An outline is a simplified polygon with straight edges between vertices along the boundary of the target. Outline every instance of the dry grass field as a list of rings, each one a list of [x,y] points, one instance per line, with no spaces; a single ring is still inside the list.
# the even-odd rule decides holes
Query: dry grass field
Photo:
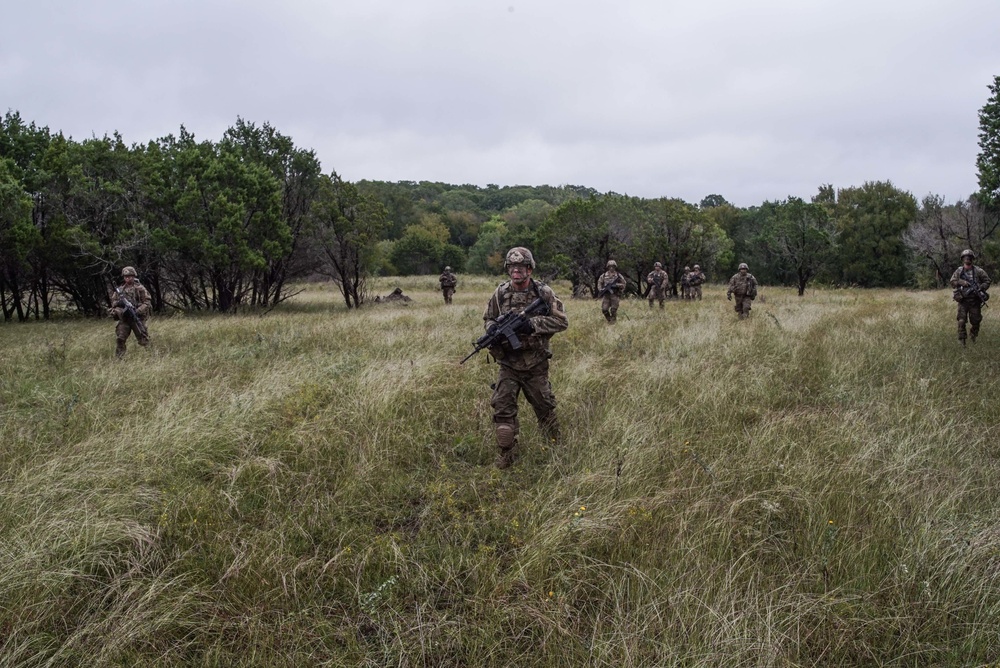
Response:
[[[1000,661],[1000,355],[1000,320],[988,308],[979,344],[962,350],[956,341],[950,292],[879,291],[763,289],[750,321],[739,322],[719,286],[709,286],[701,303],[669,302],[664,312],[627,300],[614,327],[606,326],[595,301],[568,299],[568,284],[553,285],[566,302],[571,328],[553,339],[552,379],[565,438],[555,447],[544,442],[523,405],[522,460],[510,470],[495,470],[489,397],[496,370],[484,352],[459,367],[481,329],[482,308],[496,280],[462,277],[452,307],[443,305],[434,276],[378,281],[380,295],[398,285],[416,301],[407,306],[377,305],[349,313],[331,286],[315,285],[267,314],[173,316],[153,319],[151,349],[130,345],[127,361],[115,362],[112,322],[74,319],[0,327],[0,666],[977,666]]]

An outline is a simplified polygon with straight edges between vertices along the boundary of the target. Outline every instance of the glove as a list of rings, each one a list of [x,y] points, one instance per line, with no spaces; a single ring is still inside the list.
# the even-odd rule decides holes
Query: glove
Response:
[[[534,332],[534,327],[530,319],[526,319],[523,323],[519,325],[516,331],[519,333],[529,335]]]
[[[727,293],[727,300],[732,301],[732,295],[731,293]]]
[[[965,287],[969,286],[969,282],[967,280],[963,279],[959,279],[958,282],[959,285]]]

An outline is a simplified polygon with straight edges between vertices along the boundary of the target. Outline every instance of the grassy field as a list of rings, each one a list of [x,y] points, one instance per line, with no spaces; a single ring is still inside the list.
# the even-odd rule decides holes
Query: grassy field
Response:
[[[489,395],[496,372],[484,353],[458,367],[481,328],[481,313],[495,280],[463,278],[451,307],[446,307],[428,276],[398,281],[415,303],[347,311],[329,286],[315,286],[266,315],[178,316],[151,321],[152,348],[130,347],[126,362],[115,362],[112,321],[0,324],[0,666],[976,666],[1000,661],[1000,409],[1000,323],[988,308],[979,344],[962,350],[956,341],[950,292],[811,291],[799,299],[791,290],[764,288],[750,320],[740,323],[719,286],[708,286],[704,301],[649,310],[645,302],[624,301],[616,327],[606,326],[596,301],[565,299],[571,328],[553,339],[552,377],[565,439],[546,445],[522,402],[522,460],[510,471],[495,470]],[[382,279],[376,289],[383,295],[398,283]]]

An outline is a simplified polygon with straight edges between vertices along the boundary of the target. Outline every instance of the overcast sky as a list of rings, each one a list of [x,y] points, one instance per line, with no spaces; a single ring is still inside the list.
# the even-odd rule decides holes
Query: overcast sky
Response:
[[[695,203],[713,192],[742,207],[793,195],[809,199],[823,183],[846,187],[885,179],[921,198],[932,192],[952,202],[977,191],[978,112],[990,95],[987,87],[1000,72],[1000,0],[701,0],[358,0],[215,1],[211,0],[34,0],[5,7],[0,28],[0,109],[81,140],[119,131],[128,143],[142,143],[187,128],[199,139],[217,140],[240,117],[257,124],[268,122],[348,180],[426,180],[475,184],[580,185],[642,197],[676,196]]]

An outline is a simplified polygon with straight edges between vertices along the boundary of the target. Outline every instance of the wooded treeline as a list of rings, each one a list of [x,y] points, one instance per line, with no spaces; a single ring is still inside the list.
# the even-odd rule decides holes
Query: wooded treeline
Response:
[[[56,310],[98,316],[107,306],[107,293],[124,266],[135,266],[157,309],[233,311],[243,307],[268,308],[288,297],[292,281],[323,275],[336,282],[348,307],[357,307],[367,299],[366,279],[373,275],[436,274],[447,264],[458,272],[500,274],[505,250],[517,244],[532,248],[540,262],[539,273],[593,289],[607,259],[615,258],[634,292],[646,293],[645,276],[659,260],[677,283],[685,266],[697,263],[715,282],[727,279],[739,262],[747,262],[761,283],[797,286],[801,295],[811,282],[858,287],[944,286],[966,247],[974,249],[987,272],[997,272],[1000,195],[1000,77],[994,78],[988,103],[980,111],[979,192],[955,204],[931,193],[920,201],[887,181],[840,188],[822,184],[808,202],[794,196],[741,209],[715,193],[694,204],[675,198],[644,199],[577,186],[480,186],[422,182],[346,181],[334,171],[324,175],[314,151],[300,147],[265,122],[261,127],[240,118],[218,141],[198,140],[186,130],[145,144],[127,144],[119,134],[76,141],[8,112],[0,123],[0,310],[5,321],[47,318]]]

